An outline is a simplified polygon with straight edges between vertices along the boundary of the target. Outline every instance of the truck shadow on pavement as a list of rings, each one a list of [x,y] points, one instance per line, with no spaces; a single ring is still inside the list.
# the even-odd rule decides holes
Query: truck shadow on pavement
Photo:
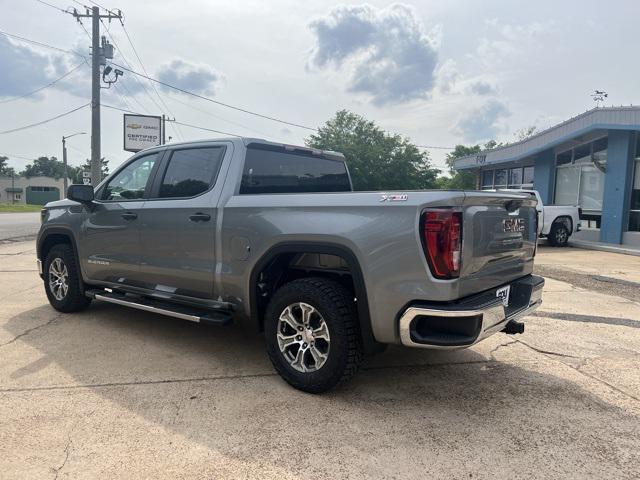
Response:
[[[575,314],[560,312],[551,312],[539,310],[533,313],[533,316],[552,318],[558,320],[586,323],[596,323],[608,325],[623,326],[633,328],[640,328],[640,318],[635,319],[629,318],[606,317],[594,315]]]
[[[541,364],[553,360],[514,364],[492,360],[472,350],[438,352],[392,348],[370,361],[352,382],[328,394],[316,396],[296,391],[285,384],[270,367],[261,336],[244,332],[238,327],[218,328],[195,324],[112,305],[95,303],[84,313],[60,316],[47,305],[13,316],[5,327],[31,348],[26,349],[12,342],[22,353],[5,357],[3,391],[55,390],[69,399],[90,392],[115,404],[118,411],[90,427],[118,437],[139,416],[214,452],[218,459],[229,458],[249,475],[267,467],[289,476],[313,473],[313,478],[344,476],[345,468],[364,476],[403,475],[413,477],[448,472],[457,478],[468,472],[506,472],[516,462],[521,476],[561,475],[618,477],[633,470],[634,455],[626,455],[638,447],[637,417],[586,390],[559,366],[543,371]],[[78,419],[97,407],[95,398],[92,406],[76,400]],[[25,324],[32,324],[34,316],[44,319],[42,325],[25,333]],[[311,428],[303,428],[295,422],[312,419]],[[31,403],[29,408],[46,410],[46,406]],[[155,432],[146,441],[160,442]],[[137,449],[155,448],[144,442]],[[291,455],[292,447],[305,455]]]

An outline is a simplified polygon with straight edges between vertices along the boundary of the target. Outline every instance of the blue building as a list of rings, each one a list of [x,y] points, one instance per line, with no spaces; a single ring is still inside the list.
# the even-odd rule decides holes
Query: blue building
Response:
[[[458,159],[454,166],[456,170],[471,170],[477,173],[477,185],[479,189],[507,188],[536,188],[544,203],[580,205],[583,211],[582,222],[584,230],[575,237],[585,240],[634,246],[640,246],[640,107],[606,107],[593,109],[521,141]]]

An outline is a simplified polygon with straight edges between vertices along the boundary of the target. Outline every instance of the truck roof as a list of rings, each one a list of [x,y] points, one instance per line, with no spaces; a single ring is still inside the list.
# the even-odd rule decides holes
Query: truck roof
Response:
[[[172,143],[151,148],[180,146],[217,141],[239,142],[240,140],[246,148],[250,145],[265,145],[292,151],[307,152],[315,155],[344,160],[346,159],[343,154],[335,151],[318,149],[306,146],[295,145],[269,141],[264,139],[252,137],[219,137],[215,138],[211,138]]]

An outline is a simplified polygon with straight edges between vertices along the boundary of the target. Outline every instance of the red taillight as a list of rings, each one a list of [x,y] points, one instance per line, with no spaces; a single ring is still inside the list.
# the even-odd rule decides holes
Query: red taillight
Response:
[[[461,263],[461,242],[462,232],[461,213],[446,209],[431,209],[423,212],[422,223],[424,247],[429,266],[434,277],[441,279],[451,279],[459,276]]]

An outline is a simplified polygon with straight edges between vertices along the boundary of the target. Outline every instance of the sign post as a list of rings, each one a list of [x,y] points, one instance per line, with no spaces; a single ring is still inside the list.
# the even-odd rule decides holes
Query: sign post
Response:
[[[123,118],[124,122],[124,151],[137,152],[147,148],[157,146],[161,144],[161,124],[162,118],[159,116],[153,116],[124,114]]]

